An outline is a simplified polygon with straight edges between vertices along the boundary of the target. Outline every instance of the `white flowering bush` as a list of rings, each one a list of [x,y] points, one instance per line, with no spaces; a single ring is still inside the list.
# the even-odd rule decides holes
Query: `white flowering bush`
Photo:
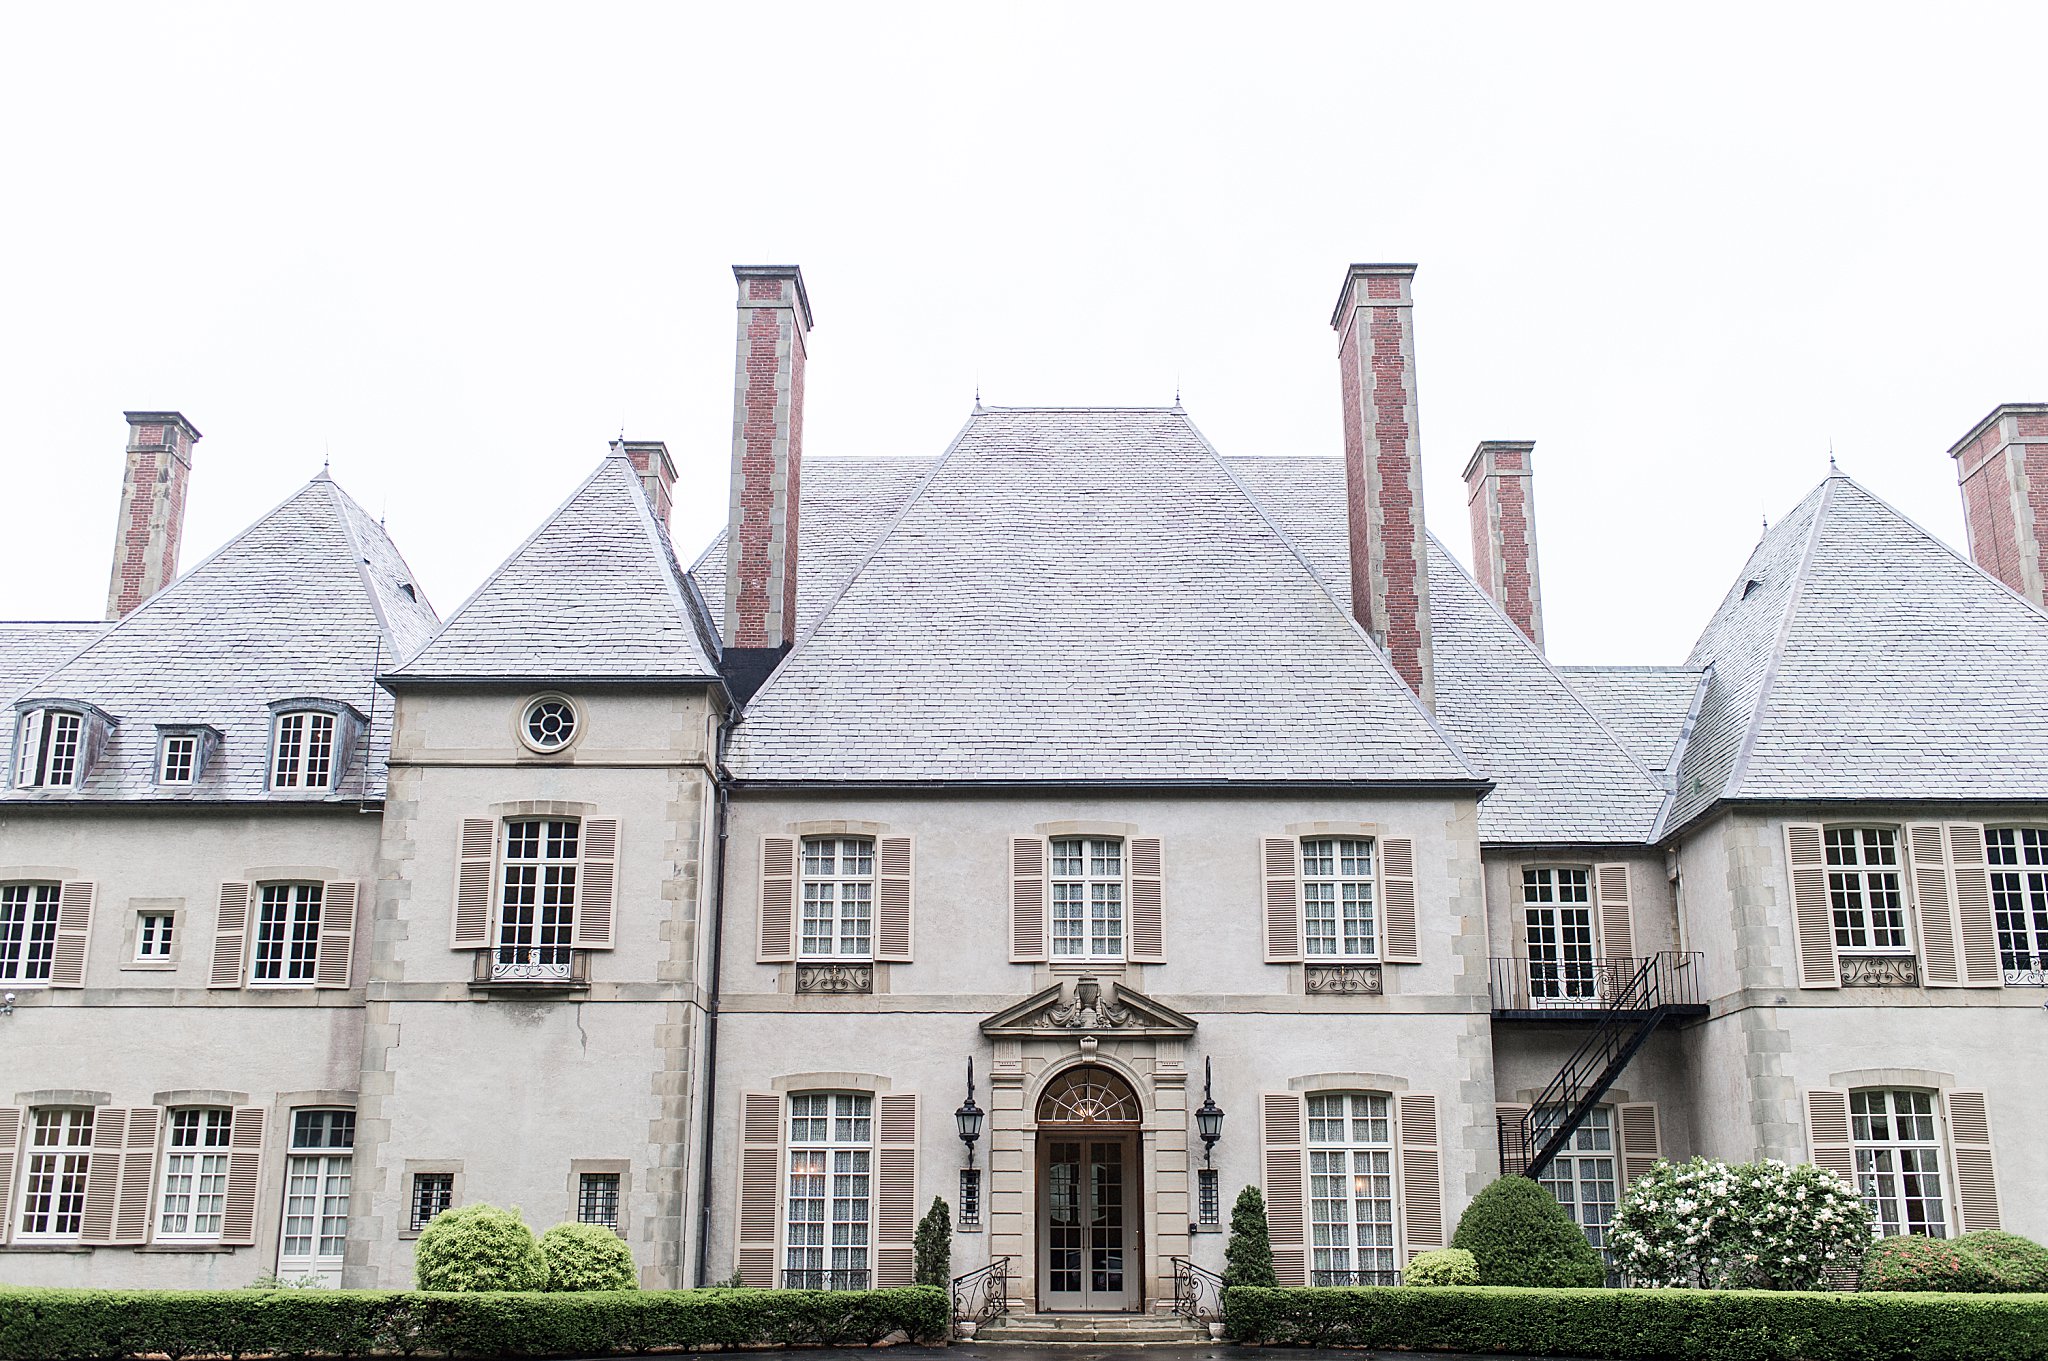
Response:
[[[1615,1261],[1633,1285],[1724,1289],[1817,1289],[1830,1268],[1853,1266],[1871,1242],[1871,1216],[1858,1194],[1833,1175],[1810,1165],[1790,1165],[1775,1160],[1733,1165],[1696,1157],[1685,1164],[1660,1163],[1630,1186],[1616,1210],[1609,1239]]]

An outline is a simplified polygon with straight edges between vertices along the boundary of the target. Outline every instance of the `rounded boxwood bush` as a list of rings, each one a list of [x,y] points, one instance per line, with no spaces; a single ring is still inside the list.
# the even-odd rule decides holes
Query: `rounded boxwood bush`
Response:
[[[2020,1235],[1994,1230],[1981,1230],[1965,1234],[1956,1240],[1958,1247],[1979,1261],[1999,1279],[2003,1289],[2020,1292],[2048,1292],[2048,1247]]]
[[[1409,1262],[1403,1274],[1403,1283],[1410,1286],[1426,1287],[1443,1286],[1471,1286],[1481,1283],[1474,1254],[1458,1247],[1421,1252]]]
[[[1879,1239],[1866,1250],[1862,1262],[1860,1286],[1865,1290],[1884,1291],[1986,1292],[2001,1289],[1996,1272],[1955,1240],[1935,1239],[1919,1235],[1899,1235]]]
[[[638,1289],[637,1272],[630,1248],[613,1230],[600,1224],[565,1222],[548,1229],[539,1239],[539,1248],[546,1264],[546,1289],[553,1291],[597,1291]]]
[[[476,1204],[443,1211],[423,1229],[415,1246],[415,1276],[418,1289],[445,1291],[532,1291],[546,1288],[548,1266],[531,1231],[516,1213],[485,1204]]]
[[[1550,1192],[1525,1177],[1503,1176],[1481,1191],[1463,1211],[1451,1244],[1472,1254],[1481,1284],[1491,1286],[1566,1287],[1600,1287],[1607,1274],[1600,1256]]]

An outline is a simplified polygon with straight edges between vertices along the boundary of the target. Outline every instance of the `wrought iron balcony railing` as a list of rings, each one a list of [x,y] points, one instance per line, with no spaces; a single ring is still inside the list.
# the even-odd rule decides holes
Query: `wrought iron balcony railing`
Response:
[[[2004,952],[2002,956],[2003,984],[2009,987],[2048,987],[2048,954],[2035,954]]]
[[[1310,1285],[1318,1287],[1400,1286],[1403,1274],[1397,1269],[1377,1270],[1335,1270],[1315,1269],[1310,1271]]]
[[[783,1272],[783,1288],[793,1290],[865,1290],[869,1288],[870,1273],[866,1268],[812,1269],[787,1268]]]
[[[1664,952],[1651,956],[1614,956],[1556,960],[1518,956],[1492,958],[1489,978],[1492,1012],[1497,1016],[1533,1019],[1561,1019],[1576,1013],[1588,1018],[1617,1009],[1636,1009],[1653,997],[1660,1006],[1692,1007],[1701,1005],[1703,954],[1699,952]],[[1651,976],[1649,988],[1635,986],[1647,968]]]
[[[589,983],[589,953],[566,946],[513,946],[501,945],[477,953],[471,984],[498,985],[510,987],[582,987]]]

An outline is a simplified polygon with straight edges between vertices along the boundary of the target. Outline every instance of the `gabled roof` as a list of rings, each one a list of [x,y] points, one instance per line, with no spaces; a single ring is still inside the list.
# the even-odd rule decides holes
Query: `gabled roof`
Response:
[[[2041,800],[2048,782],[2048,617],[1845,475],[1831,476],[1763,537],[1696,646],[1687,665],[1714,668],[1684,760],[1669,829],[1676,829],[1722,800]]]
[[[440,681],[522,681],[560,683],[599,681],[711,682],[718,676],[702,615],[694,609],[667,535],[655,519],[637,475],[623,454],[613,454],[494,572],[423,649],[388,674],[393,683]]]
[[[10,706],[24,691],[97,639],[112,625],[105,622],[8,622],[0,622],[0,710]]]
[[[1177,409],[995,409],[976,413],[861,567],[751,702],[732,739],[727,761],[741,780],[844,782],[1318,782],[1477,783],[1473,772],[1305,562]]]
[[[26,690],[21,698],[83,701],[105,712],[116,723],[108,748],[78,791],[6,790],[10,802],[114,798],[206,801],[276,799],[266,789],[272,702],[310,697],[348,705],[372,717],[369,737],[329,797],[341,801],[382,796],[392,706],[374,684],[378,665],[432,632],[436,617],[399,553],[379,526],[323,473],[199,565],[99,635]],[[208,725],[222,733],[221,749],[205,776],[192,787],[165,791],[153,782],[159,725]],[[11,722],[0,739],[13,743]]]
[[[1637,666],[1560,666],[1556,670],[1648,770],[1659,776],[1669,790],[1675,780],[1675,762],[1704,679],[1704,671],[1683,667]]]

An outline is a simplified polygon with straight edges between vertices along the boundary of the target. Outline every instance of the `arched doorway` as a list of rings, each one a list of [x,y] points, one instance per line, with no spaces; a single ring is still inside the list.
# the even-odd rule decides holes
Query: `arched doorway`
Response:
[[[1143,1108],[1129,1083],[1109,1067],[1082,1064],[1060,1072],[1044,1087],[1035,1110],[1038,1129],[1038,1222],[1040,1307],[1050,1311],[1133,1310],[1141,1306],[1141,1199],[1139,1150]]]

